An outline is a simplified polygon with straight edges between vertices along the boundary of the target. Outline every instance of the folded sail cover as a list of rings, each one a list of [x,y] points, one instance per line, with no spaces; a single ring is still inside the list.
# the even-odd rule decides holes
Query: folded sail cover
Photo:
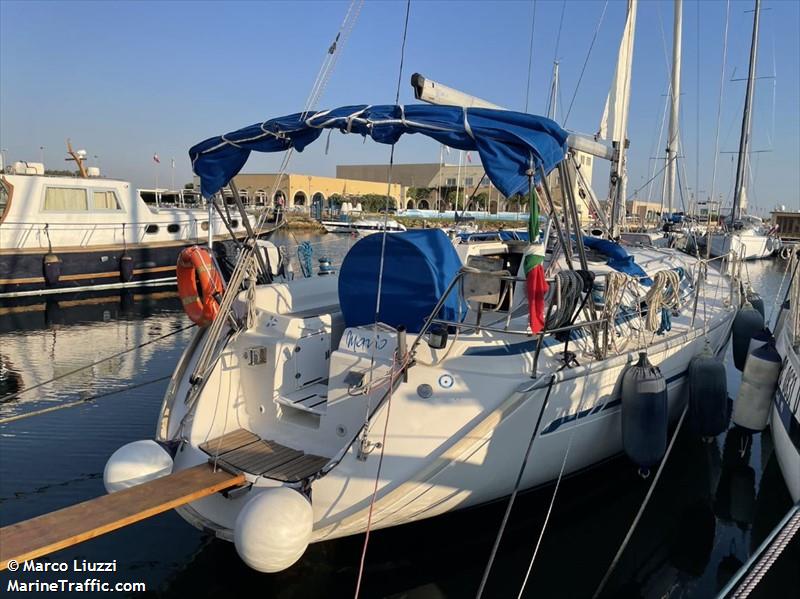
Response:
[[[422,229],[386,235],[380,306],[377,321],[396,327],[403,324],[411,334],[420,332],[426,319],[433,311],[438,301],[461,267],[461,261],[447,235],[439,229]],[[384,235],[375,234],[362,238],[348,252],[341,267],[338,282],[339,301],[346,327],[363,326],[374,322],[376,318],[375,309],[381,270],[381,247]],[[457,293],[453,292],[448,297],[437,316],[443,320],[460,321],[463,316]]]
[[[528,191],[527,171],[533,161],[533,167],[543,166],[547,173],[565,156],[567,132],[551,119],[518,112],[479,108],[467,108],[418,104],[406,106],[390,105],[369,105],[348,106],[320,112],[298,113],[274,119],[206,140],[192,147],[189,152],[194,172],[201,178],[201,189],[204,196],[210,198],[229,182],[245,164],[251,151],[278,152],[291,148],[301,151],[319,137],[323,129],[338,129],[344,133],[356,133],[386,144],[393,144],[405,133],[420,133],[456,149],[478,152],[487,175],[495,186],[507,197]]]

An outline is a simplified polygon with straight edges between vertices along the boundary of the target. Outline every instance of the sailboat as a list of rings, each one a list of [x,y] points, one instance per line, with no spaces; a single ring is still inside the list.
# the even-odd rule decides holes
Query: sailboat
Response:
[[[711,235],[709,242],[710,246],[709,251],[712,256],[722,256],[733,252],[742,259],[750,260],[768,257],[781,250],[781,241],[776,231],[766,228],[760,218],[746,213],[750,147],[752,136],[752,104],[755,86],[760,14],[760,0],[756,0],[755,5],[747,82],[738,153],[738,158],[732,211],[725,223],[727,229],[726,233]]]
[[[246,475],[246,486],[177,508],[184,520],[234,544],[243,561],[264,573],[283,570],[301,558],[308,544],[420,520],[487,502],[579,472],[622,452],[635,429],[623,430],[621,379],[644,351],[662,375],[656,384],[664,400],[660,434],[639,431],[642,443],[663,456],[668,419],[674,421],[683,405],[689,361],[702,350],[724,351],[740,300],[724,269],[705,268],[701,260],[672,251],[625,247],[613,241],[582,236],[567,166],[579,150],[613,162],[611,199],[624,198],[627,95],[622,99],[612,146],[566,131],[549,118],[489,107],[490,103],[429,80],[416,91],[426,101],[435,87],[435,105],[356,105],[284,116],[206,140],[189,151],[204,194],[216,194],[243,167],[250,153],[304,149],[329,128],[390,144],[413,132],[453,147],[478,153],[492,184],[505,195],[527,194],[531,208],[528,239],[454,246],[442,231],[431,229],[365,236],[352,246],[337,274],[262,285],[253,284],[248,274],[258,267],[254,252],[243,251],[212,324],[199,330],[181,358],[164,398],[155,439],[123,446],[108,462],[103,479],[110,492],[206,462]],[[547,257],[538,226],[538,207],[548,212],[561,249]],[[563,178],[563,215],[558,213],[547,181],[552,172]],[[626,32],[632,38],[637,2],[630,0]],[[651,458],[635,458],[643,470],[655,464]],[[630,79],[629,62],[617,74]]]

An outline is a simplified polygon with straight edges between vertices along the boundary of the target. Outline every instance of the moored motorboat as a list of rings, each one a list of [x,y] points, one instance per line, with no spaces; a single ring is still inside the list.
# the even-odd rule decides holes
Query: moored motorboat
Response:
[[[246,235],[246,224],[242,216],[234,215],[227,220],[209,213],[208,209],[185,207],[157,207],[146,204],[139,193],[126,181],[101,177],[84,168],[79,154],[73,152],[82,176],[70,177],[45,175],[42,164],[18,163],[11,168],[11,172],[0,175],[0,298],[14,298],[92,289],[153,286],[174,284],[177,256],[184,247],[199,243],[219,244]]]
[[[320,221],[323,227],[330,233],[337,233],[365,235],[383,231],[385,230],[390,232],[405,231],[406,227],[400,223],[393,219],[369,218],[348,218],[346,214],[344,219],[338,221],[330,220],[324,220]]]

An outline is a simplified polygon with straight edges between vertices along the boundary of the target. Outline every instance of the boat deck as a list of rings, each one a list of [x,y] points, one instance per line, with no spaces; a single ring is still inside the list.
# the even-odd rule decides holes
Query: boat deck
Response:
[[[244,429],[237,429],[200,445],[200,449],[210,455],[217,465],[228,470],[262,476],[285,482],[299,482],[318,472],[323,466],[329,462],[329,458],[306,453],[280,444],[274,441],[261,439],[258,435]]]

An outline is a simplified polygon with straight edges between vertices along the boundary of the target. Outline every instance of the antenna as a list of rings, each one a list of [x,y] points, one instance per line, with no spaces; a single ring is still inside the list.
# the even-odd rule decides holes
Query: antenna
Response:
[[[70,157],[65,159],[65,161],[75,161],[80,175],[83,178],[88,178],[88,174],[84,165],[87,153],[86,150],[80,150],[76,152],[73,150],[69,137],[66,141],[67,147],[67,152]]]

